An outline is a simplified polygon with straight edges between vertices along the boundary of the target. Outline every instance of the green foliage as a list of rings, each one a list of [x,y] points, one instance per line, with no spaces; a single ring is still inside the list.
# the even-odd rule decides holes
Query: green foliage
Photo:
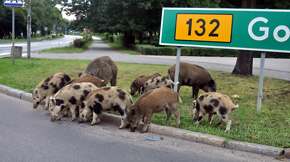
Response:
[[[57,8],[54,6],[58,3],[60,3],[60,0],[54,1],[56,0],[34,0],[36,1],[31,1],[31,28],[33,33],[36,33],[37,30],[39,30],[43,33],[41,34],[44,35],[44,27],[48,27],[48,35],[51,30],[53,30],[53,25],[55,25],[59,27],[62,27],[62,29],[65,29],[65,27],[68,23],[68,21],[62,18],[61,11]],[[0,34],[0,38],[4,37],[8,39],[11,39],[11,34],[10,34],[12,27],[12,9],[11,7],[3,6],[4,2],[3,0],[0,0]],[[23,7],[15,7],[15,37],[20,37],[21,33],[26,37],[27,33],[27,3],[25,2]]]

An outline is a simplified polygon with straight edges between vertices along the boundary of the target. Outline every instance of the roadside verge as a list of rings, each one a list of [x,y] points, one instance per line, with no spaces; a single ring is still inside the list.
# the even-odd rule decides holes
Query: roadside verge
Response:
[[[229,140],[225,138],[217,136],[205,134],[197,132],[189,131],[171,127],[165,126],[156,125],[151,123],[149,127],[150,132],[162,135],[169,136],[189,141],[203,143],[220,147],[248,152],[260,154],[275,157],[275,156],[284,155],[289,159],[290,157],[290,149],[286,149],[269,146],[244,142]],[[32,94],[0,84],[0,93],[2,93],[25,101],[32,102]],[[117,125],[120,125],[121,118],[120,116],[107,113],[104,113],[102,120],[104,121],[108,121],[112,122]]]

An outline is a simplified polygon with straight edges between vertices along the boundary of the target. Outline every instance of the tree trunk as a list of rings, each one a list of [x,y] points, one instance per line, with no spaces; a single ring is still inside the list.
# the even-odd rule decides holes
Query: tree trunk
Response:
[[[143,44],[143,32],[139,32],[139,43],[142,44]]]
[[[238,54],[238,55],[235,67],[233,71],[232,70],[232,74],[238,74],[246,76],[250,76],[252,75],[253,59],[253,55],[252,51],[250,51],[240,50]],[[256,6],[256,0],[242,0],[242,8],[255,8]]]
[[[252,75],[253,59],[253,55],[252,51],[244,51],[240,50],[238,54],[238,56],[236,64],[234,70],[231,72],[234,74],[238,74],[246,76],[250,76]]]
[[[135,37],[132,35],[130,31],[128,32],[123,33],[126,35],[124,35],[125,37],[125,42],[126,46],[131,45],[129,44],[134,44],[135,42]]]
[[[149,33],[150,37],[149,40],[149,44],[152,45],[153,38],[153,34],[151,30]]]

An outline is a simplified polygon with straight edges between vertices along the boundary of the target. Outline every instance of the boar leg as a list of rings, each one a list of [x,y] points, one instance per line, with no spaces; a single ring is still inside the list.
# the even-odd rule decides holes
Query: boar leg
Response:
[[[98,114],[94,112],[93,113],[93,119],[91,123],[91,127],[92,126],[95,124],[99,124],[100,122],[100,118],[101,114],[102,113]]]
[[[229,120],[228,119],[227,124],[225,132],[228,132],[230,129],[232,122],[233,121]]]
[[[118,79],[114,78],[110,81],[111,86],[116,86],[117,80]]]
[[[198,121],[194,124],[199,124],[204,116],[206,114],[204,112],[200,112],[199,114]]]
[[[197,85],[193,86],[192,87],[192,98],[197,99],[199,90],[199,86],[195,86]]]
[[[167,124],[171,116],[171,113],[168,108],[165,109],[167,116],[165,123]]]
[[[124,129],[122,128],[128,127],[129,121],[128,123],[127,116],[124,114],[122,117],[121,121],[121,125],[120,125],[119,129]]]
[[[214,114],[210,113],[208,117],[208,124],[211,125],[212,123],[212,119],[213,121]]]
[[[144,119],[143,127],[140,133],[144,133],[148,131],[148,124],[150,124],[150,121],[152,116],[145,116]]]
[[[70,108],[70,111],[72,115],[72,117],[71,121],[74,121],[76,118],[76,112],[77,106],[76,105],[72,105]]]
[[[130,127],[131,127],[130,131],[133,132],[136,130],[139,124],[139,123],[142,119],[135,117],[131,123],[130,121]]]
[[[199,116],[199,110],[196,109],[196,107],[193,111],[194,115],[193,120],[197,120]]]
[[[43,107],[44,110],[48,110],[49,107],[50,97],[46,97],[45,101],[45,105]]]

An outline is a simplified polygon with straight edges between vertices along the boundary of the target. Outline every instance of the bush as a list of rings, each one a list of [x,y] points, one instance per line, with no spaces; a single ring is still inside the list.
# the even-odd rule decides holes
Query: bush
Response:
[[[74,47],[77,48],[87,48],[87,46],[85,46],[88,42],[92,40],[92,36],[86,35],[81,39],[75,39],[74,42]]]
[[[74,42],[74,47],[77,48],[81,48],[81,43],[82,45],[81,40],[82,39],[75,39]]]

